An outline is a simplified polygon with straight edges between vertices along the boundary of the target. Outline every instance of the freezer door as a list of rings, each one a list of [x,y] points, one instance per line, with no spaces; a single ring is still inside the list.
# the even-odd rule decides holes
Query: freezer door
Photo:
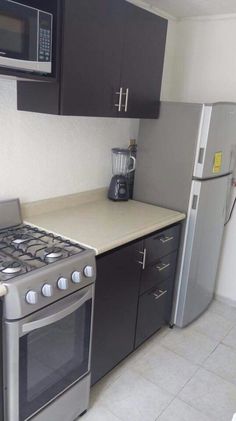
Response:
[[[198,178],[204,179],[208,178],[217,177],[232,171],[234,167],[235,153],[234,153],[236,141],[236,104],[230,103],[218,103],[211,105],[204,105],[203,110],[198,145],[193,175]]]
[[[214,294],[217,269],[220,252],[226,212],[226,203],[228,188],[230,177],[225,176],[220,178],[203,181],[193,181],[190,202],[189,211],[187,220],[178,286],[174,318],[174,322],[177,326],[182,327],[186,326],[200,315],[207,307],[211,301]]]
[[[192,104],[168,102],[161,102],[159,120],[141,120],[138,142],[138,149],[134,187],[134,199],[145,202],[180,211],[187,212],[191,187],[199,130],[201,116],[203,106],[199,104]]]

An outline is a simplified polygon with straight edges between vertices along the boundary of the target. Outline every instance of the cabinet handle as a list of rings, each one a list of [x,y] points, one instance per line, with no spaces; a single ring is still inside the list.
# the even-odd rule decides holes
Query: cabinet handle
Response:
[[[125,110],[123,111],[127,112],[128,108],[128,104],[129,94],[129,88],[126,89],[126,93],[125,96],[126,94],[125,105],[124,106]]]
[[[164,264],[166,263],[161,263],[155,267],[158,269],[159,273],[160,272],[164,270],[170,266],[170,263]]]
[[[140,254],[143,255],[143,259],[142,261],[138,261],[138,263],[142,265],[142,269],[144,270],[146,265],[146,257],[147,251],[145,247],[144,250],[145,251],[139,251]]]
[[[173,240],[174,238],[174,236],[170,237],[166,236],[162,237],[161,236],[160,240],[163,244]]]
[[[119,95],[119,100],[118,104],[115,104],[116,107],[118,107],[118,111],[121,112],[122,104],[122,98],[123,92],[123,88],[121,87],[119,91],[120,92],[116,92],[116,95]]]
[[[167,293],[167,290],[163,291],[164,290],[158,290],[158,294],[157,292],[153,293],[153,295],[155,299],[156,300],[157,300]]]

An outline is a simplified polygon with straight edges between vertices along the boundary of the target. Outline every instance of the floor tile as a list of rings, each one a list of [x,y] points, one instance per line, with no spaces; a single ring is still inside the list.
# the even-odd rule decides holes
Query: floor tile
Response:
[[[78,419],[77,421],[120,421],[120,419],[115,416],[106,408],[100,404],[98,404],[94,407],[90,408],[86,414],[79,418]]]
[[[227,345],[232,347],[236,349],[236,325],[227,335],[223,340],[222,342]]]
[[[181,356],[187,359],[196,364],[202,363],[212,352],[216,348],[218,341],[214,340],[199,332],[194,330],[191,326],[183,329],[176,328],[172,331],[160,341],[160,344],[176,353]]]
[[[104,391],[101,402],[116,416],[123,421],[155,421],[160,414],[168,405],[173,398],[172,396],[160,388],[145,379],[133,370],[129,369],[110,386]]]
[[[236,385],[236,352],[234,349],[227,346],[223,344],[220,344],[204,363],[204,367],[210,371],[211,371],[227,380]],[[235,410],[236,413],[236,407]]]
[[[236,321],[236,307],[233,307],[225,304],[217,300],[214,300],[210,306],[209,309],[209,311],[211,311],[223,317],[227,320],[234,321]]]
[[[160,339],[165,337],[169,331],[169,328],[164,327],[160,331],[155,334],[148,340],[144,343],[135,351],[126,358],[98,382],[92,387],[91,392],[91,404],[100,400],[102,395],[104,391],[128,369],[133,367],[136,363],[138,361],[149,352],[152,350],[155,350],[156,346],[159,346]]]
[[[161,346],[156,346],[155,349],[141,357],[137,360],[133,366],[133,369],[147,379],[173,394],[177,394],[191,377],[192,377],[198,368],[198,366],[193,364],[189,361],[167,349]]]
[[[221,341],[227,334],[231,330],[235,323],[235,321],[233,320],[228,320],[218,314],[213,312],[214,311],[207,311],[199,318],[194,322],[192,323],[191,327],[203,334],[214,340]]]
[[[124,371],[125,370],[130,367],[130,362],[125,359],[118,365],[112,370],[108,373],[99,381],[93,386],[92,385],[90,396],[90,402],[91,406],[100,401],[103,395],[104,391],[120,377]]]
[[[206,415],[213,418],[216,421],[231,421],[236,409],[236,386],[228,382],[204,369],[200,369],[179,394],[179,398]]]
[[[214,419],[207,416],[203,414],[177,398],[168,406],[168,407],[157,420],[160,421],[214,421]]]

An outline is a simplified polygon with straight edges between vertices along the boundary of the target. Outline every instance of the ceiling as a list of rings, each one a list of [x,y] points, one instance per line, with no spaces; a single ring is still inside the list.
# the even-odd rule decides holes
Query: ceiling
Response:
[[[178,18],[198,16],[213,15],[231,14],[236,13],[236,0],[144,0],[145,2],[169,14]]]

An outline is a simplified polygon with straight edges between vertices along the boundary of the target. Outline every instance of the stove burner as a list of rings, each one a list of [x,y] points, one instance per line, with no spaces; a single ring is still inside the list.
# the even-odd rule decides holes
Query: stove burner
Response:
[[[20,262],[14,261],[9,261],[1,263],[1,266],[0,271],[1,269],[2,273],[9,274],[13,274],[21,272],[22,268],[22,264]]]
[[[15,244],[20,244],[28,241],[32,239],[33,238],[26,234],[17,234],[15,239],[12,242]]]
[[[44,250],[45,256],[45,258],[59,258],[63,256],[63,250],[59,247],[49,247],[51,248],[47,248]]]

